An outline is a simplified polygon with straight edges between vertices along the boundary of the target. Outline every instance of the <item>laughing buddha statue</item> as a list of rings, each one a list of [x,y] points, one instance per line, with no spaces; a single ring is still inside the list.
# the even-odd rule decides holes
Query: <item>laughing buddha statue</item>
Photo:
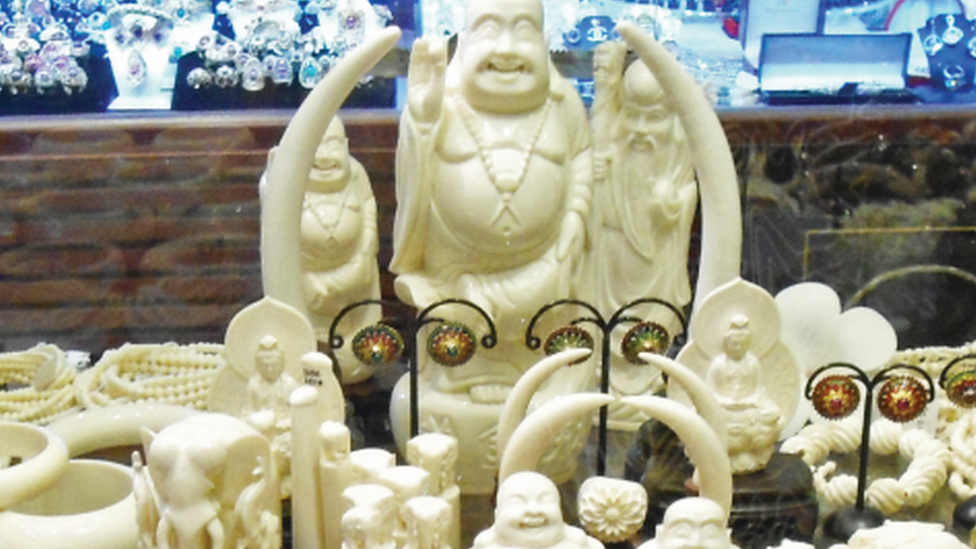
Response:
[[[543,29],[543,5],[537,0],[489,0],[469,3],[456,54],[448,64],[446,46],[441,40],[420,39],[414,44],[408,77],[408,101],[401,120],[397,157],[397,208],[394,231],[394,255],[390,267],[397,276],[394,289],[401,300],[420,309],[449,298],[462,298],[479,306],[493,319],[498,331],[498,345],[480,350],[462,367],[444,368],[421,356],[421,430],[433,426],[461,439],[460,474],[468,481],[467,490],[490,490],[495,460],[472,444],[490,447],[500,405],[523,372],[539,358],[523,344],[525,326],[540,308],[556,299],[572,297],[586,239],[584,222],[590,206],[592,170],[591,141],[585,108],[575,90],[552,66]],[[581,391],[594,383],[592,369],[574,367],[550,385],[550,394]],[[474,471],[466,470],[465,452],[482,463],[484,481],[472,481]],[[443,315],[451,320],[470,321],[459,306]],[[458,426],[464,425],[472,443],[466,443]]]

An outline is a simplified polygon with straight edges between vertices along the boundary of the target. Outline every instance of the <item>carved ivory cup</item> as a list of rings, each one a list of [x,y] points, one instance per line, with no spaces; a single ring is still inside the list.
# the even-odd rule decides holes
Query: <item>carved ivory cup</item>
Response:
[[[112,462],[93,460],[73,460],[68,462],[65,472],[51,485],[39,494],[0,512],[0,546],[4,549],[135,549],[137,541],[136,509],[132,493],[132,475],[129,468]]]

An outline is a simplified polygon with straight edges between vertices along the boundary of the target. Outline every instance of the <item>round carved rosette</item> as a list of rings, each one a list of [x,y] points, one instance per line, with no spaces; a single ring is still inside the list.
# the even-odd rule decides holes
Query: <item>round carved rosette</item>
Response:
[[[405,346],[402,337],[396,329],[383,324],[376,324],[360,330],[353,339],[353,353],[358,360],[368,366],[380,366],[392,364],[401,358]]]
[[[547,355],[551,355],[571,349],[586,349],[593,350],[594,346],[594,341],[589,332],[577,326],[571,325],[567,325],[559,328],[550,333],[545,342],[544,346],[544,350]],[[586,357],[569,364],[573,365],[585,362]]]
[[[462,365],[473,357],[477,344],[474,333],[464,324],[457,322],[445,322],[433,329],[427,339],[427,350],[432,359],[439,364],[448,367],[456,367]]]
[[[910,421],[919,416],[926,406],[928,399],[928,395],[924,386],[917,378],[910,376],[897,376],[891,378],[884,383],[879,392],[878,405],[880,413],[886,418],[894,422],[901,423]]]
[[[643,486],[635,482],[603,477],[590,477],[580,487],[578,500],[580,521],[587,533],[606,543],[615,543],[627,540],[634,536],[643,524],[648,506],[648,496]]]
[[[626,333],[621,342],[621,349],[624,356],[630,363],[638,365],[644,364],[639,357],[640,353],[648,352],[663,355],[670,346],[670,335],[665,327],[655,322],[640,322],[634,326]]]

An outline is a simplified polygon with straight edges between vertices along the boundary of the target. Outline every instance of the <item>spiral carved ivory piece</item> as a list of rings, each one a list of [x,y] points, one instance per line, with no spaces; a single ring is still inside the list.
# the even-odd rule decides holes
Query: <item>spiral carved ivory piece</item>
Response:
[[[882,418],[872,424],[870,446],[875,453],[889,455],[898,452],[911,463],[899,478],[880,478],[873,481],[865,491],[866,503],[889,516],[905,508],[916,508],[929,502],[946,482],[952,455],[946,445],[921,429],[902,430],[901,426]],[[857,491],[857,479],[851,474],[836,474],[837,464],[829,461],[822,465],[816,465],[833,453],[848,453],[860,447],[860,422],[854,417],[840,422],[810,425],[782,444],[781,452],[798,454],[812,468],[815,487],[820,498],[837,507],[855,503]]]
[[[967,499],[976,494],[976,409],[967,412],[950,427],[947,434],[948,443],[951,454],[951,472],[949,480],[949,486],[956,496],[962,499]]]

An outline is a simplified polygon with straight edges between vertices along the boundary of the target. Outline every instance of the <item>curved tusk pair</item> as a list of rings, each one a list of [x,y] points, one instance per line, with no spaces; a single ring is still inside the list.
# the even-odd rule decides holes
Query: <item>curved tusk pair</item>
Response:
[[[516,384],[502,411],[498,429],[497,442],[500,459],[499,484],[516,472],[537,469],[539,461],[553,438],[568,422],[615,401],[615,397],[598,393],[583,393],[556,397],[525,417],[528,404],[538,388],[558,369],[587,356],[591,351],[583,349],[572,349],[547,357],[528,370]],[[673,400],[654,396],[625,397],[619,401],[665,423],[684,442],[691,460],[697,467],[701,486],[701,496],[711,499],[720,505],[728,518],[732,501],[732,476],[725,440],[725,421],[717,402],[705,384],[697,375],[673,360],[643,352],[642,359],[662,369],[687,391],[699,413]]]

